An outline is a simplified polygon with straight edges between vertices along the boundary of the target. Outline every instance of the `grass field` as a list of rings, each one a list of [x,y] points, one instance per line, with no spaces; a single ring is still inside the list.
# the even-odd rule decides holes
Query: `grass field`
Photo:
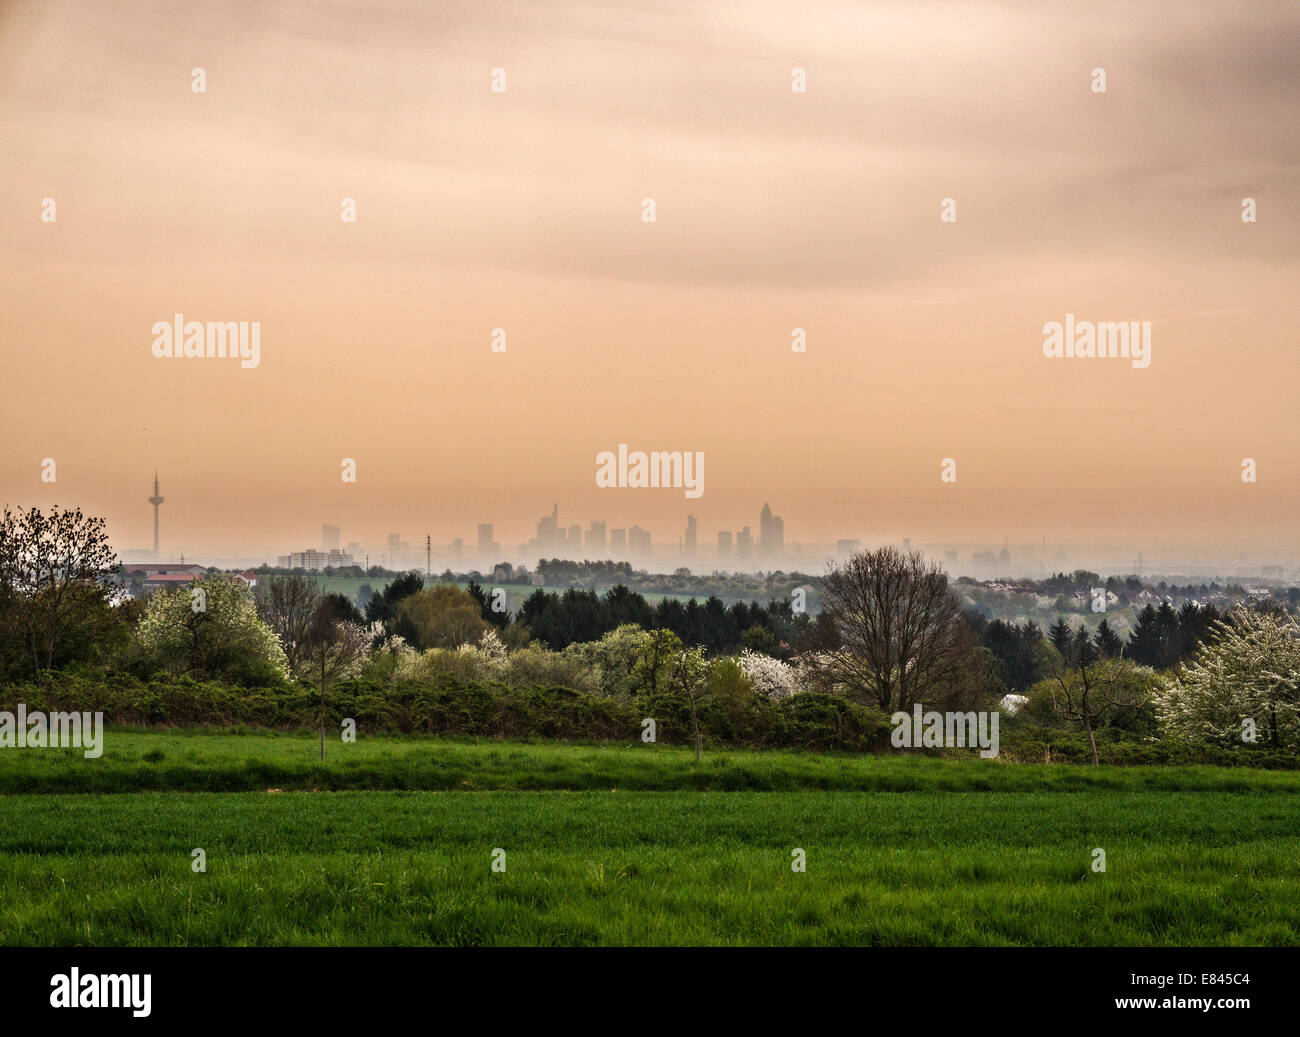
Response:
[[[1016,764],[992,760],[757,751],[707,751],[697,767],[690,749],[633,742],[625,745],[533,744],[407,736],[367,736],[345,745],[335,733],[327,742],[327,761],[320,764],[316,735],[263,732],[234,734],[198,729],[171,733],[109,730],[102,758],[86,759],[75,749],[0,753],[0,793],[108,793],[150,791],[381,790],[492,791],[772,791],[827,790],[871,792],[936,791],[1074,791],[1087,789],[1300,794],[1300,772],[1211,767],[1102,767]]]
[[[105,757],[92,762],[59,750],[0,753],[0,907],[0,944],[1208,944],[1300,944],[1300,776],[1290,773],[1194,768],[1101,769],[910,758],[814,756],[776,752],[711,754],[697,771],[688,752],[665,748],[452,743],[425,739],[363,739],[354,746],[333,745],[322,769],[309,736],[107,733]],[[120,795],[13,793],[15,786],[58,788],[57,775],[97,773]],[[150,767],[163,787],[255,788],[237,792],[138,791]],[[190,870],[194,848],[206,851],[207,872]],[[795,847],[807,854],[806,873],[790,869]],[[1106,850],[1106,872],[1092,871],[1094,848]],[[505,850],[505,872],[490,870],[495,848]],[[415,778],[429,791],[393,791]]]

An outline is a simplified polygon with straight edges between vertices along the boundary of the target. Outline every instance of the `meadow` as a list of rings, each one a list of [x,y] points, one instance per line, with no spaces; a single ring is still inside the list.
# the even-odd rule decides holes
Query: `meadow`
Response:
[[[333,743],[322,767],[310,735],[108,732],[104,758],[86,761],[72,751],[23,751],[0,758],[0,945],[427,944],[449,945],[770,944],[1152,945],[1300,943],[1300,775],[1214,767],[1091,768],[913,757],[709,752],[698,769],[685,750],[650,746],[590,746],[367,737],[348,747]],[[805,851],[806,871],[792,871],[793,850]],[[206,871],[191,870],[196,847],[206,853]],[[1092,869],[1098,847],[1106,852],[1106,872]],[[89,773],[97,795],[74,791]],[[497,849],[504,851],[505,871],[491,870]]]

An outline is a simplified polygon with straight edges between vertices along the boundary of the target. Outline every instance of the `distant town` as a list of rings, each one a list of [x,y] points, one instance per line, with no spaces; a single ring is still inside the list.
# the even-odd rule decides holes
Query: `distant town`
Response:
[[[205,567],[232,571],[267,569],[321,573],[419,572],[492,573],[503,563],[510,569],[528,568],[548,559],[625,563],[630,571],[671,573],[683,569],[693,574],[821,572],[827,564],[849,557],[871,543],[858,536],[823,542],[787,542],[784,519],[765,501],[757,515],[757,526],[717,530],[712,538],[702,540],[697,516],[687,514],[683,530],[672,540],[658,540],[643,526],[612,527],[604,520],[590,520],[587,525],[563,522],[558,502],[535,522],[535,535],[511,547],[499,541],[493,522],[478,523],[474,540],[435,541],[430,533],[413,539],[401,532],[389,532],[381,542],[346,540],[341,525],[321,523],[319,546],[302,545],[300,549],[234,558],[205,552]],[[916,543],[906,536],[894,541],[905,550],[918,549],[933,557],[950,576],[987,581],[1033,580],[1081,567],[1134,576],[1173,579],[1254,581],[1273,588],[1300,579],[1300,566],[1280,564],[1258,552],[1164,558],[1152,564],[1138,551],[1088,545],[1073,551],[1050,547],[1046,537],[1029,544],[971,545]],[[149,502],[153,506],[154,538],[152,549],[125,550],[122,557],[139,572],[151,571],[158,577],[185,573],[185,552],[160,547],[160,506],[164,503],[156,472]]]

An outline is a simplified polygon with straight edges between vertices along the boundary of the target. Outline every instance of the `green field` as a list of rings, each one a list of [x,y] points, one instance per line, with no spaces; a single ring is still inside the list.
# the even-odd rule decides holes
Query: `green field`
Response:
[[[137,734],[109,731],[102,760],[49,750],[0,753],[0,927],[0,944],[1033,944],[1300,944],[1300,774],[1211,768],[1100,769],[895,757],[814,756],[791,753],[707,753],[700,769],[683,750],[645,746],[524,745],[368,738],[348,747],[332,742],[324,768],[314,760],[315,742],[306,735]],[[75,775],[95,773],[112,794],[14,792],[15,787],[77,789]],[[158,788],[241,788],[236,792],[141,791],[151,779]],[[206,873],[190,870],[194,848],[207,852]],[[1106,850],[1106,873],[1092,871],[1094,847]],[[807,871],[791,871],[794,848],[806,851]],[[503,874],[489,867],[496,847],[507,855]]]
[[[892,755],[819,754],[766,750],[707,751],[698,766],[690,749],[635,742],[611,745],[497,742],[415,736],[367,736],[345,745],[335,733],[327,742],[327,761],[320,764],[316,735],[303,733],[226,733],[197,729],[171,733],[108,730],[103,757],[85,760],[80,750],[68,749],[0,753],[0,793],[111,793],[144,791],[387,790],[474,791],[767,791],[833,790],[867,792],[1065,792],[1092,789],[1186,792],[1213,791],[1292,796],[1300,793],[1300,772],[1202,766],[1101,767],[1023,764],[989,760]]]

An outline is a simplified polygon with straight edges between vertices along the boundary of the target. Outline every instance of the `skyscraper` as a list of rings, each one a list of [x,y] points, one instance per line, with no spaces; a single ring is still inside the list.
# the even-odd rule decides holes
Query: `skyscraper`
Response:
[[[560,527],[560,504],[551,504],[551,515],[544,515],[537,520],[537,546],[545,555],[545,551],[554,551],[562,539],[563,531]]]
[[[751,559],[753,552],[753,538],[750,526],[746,526],[737,534],[736,541],[736,556],[738,560],[746,561]]]
[[[164,498],[160,494],[157,471],[155,471],[153,494],[147,501],[153,505],[154,513],[154,523],[153,554],[156,559],[159,554],[159,506],[164,502]]]
[[[651,532],[634,525],[628,532],[627,546],[629,554],[634,561],[648,561],[651,555],[652,543]]]
[[[767,503],[765,503],[760,514],[760,550],[762,555],[766,557],[778,557],[784,553],[784,524],[782,518],[774,515]]]
[[[589,557],[593,559],[603,559],[607,551],[607,538],[606,521],[592,520],[585,537],[585,544]]]
[[[687,516],[687,522],[684,537],[684,545],[683,552],[686,557],[694,557],[696,553],[698,532],[697,527],[697,521],[694,515]]]
[[[323,524],[321,536],[321,549],[326,552],[340,547],[341,539],[341,532],[340,527],[328,524]]]

